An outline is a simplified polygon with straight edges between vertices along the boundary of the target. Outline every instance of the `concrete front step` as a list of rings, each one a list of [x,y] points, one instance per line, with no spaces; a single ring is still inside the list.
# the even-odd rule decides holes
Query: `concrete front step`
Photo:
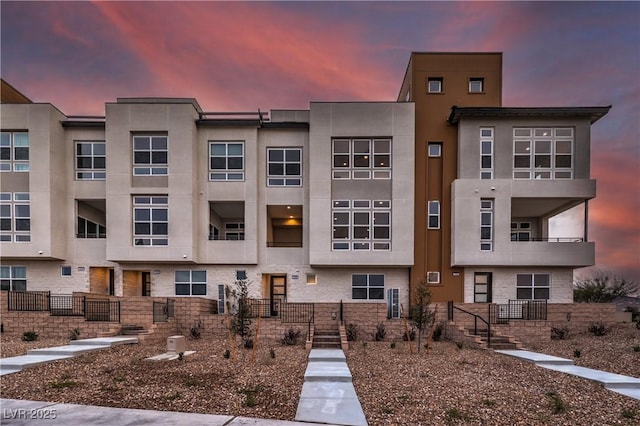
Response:
[[[329,381],[338,382],[351,382],[352,376],[346,362],[326,361],[309,362],[304,375],[305,382]]]
[[[137,337],[123,336],[116,336],[112,337],[100,337],[96,338],[71,341],[69,345],[97,345],[101,346],[110,347],[122,344],[133,344],[138,343],[139,339]]]
[[[34,349],[28,351],[26,355],[66,355],[75,356],[89,352],[110,347],[103,345],[67,345],[61,346],[48,348]]]

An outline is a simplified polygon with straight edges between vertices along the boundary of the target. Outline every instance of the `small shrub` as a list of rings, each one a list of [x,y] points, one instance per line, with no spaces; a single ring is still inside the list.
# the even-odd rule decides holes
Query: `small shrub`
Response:
[[[555,392],[549,392],[545,394],[551,401],[551,410],[554,415],[564,413],[568,410],[566,406],[560,395]]]
[[[77,327],[69,332],[69,339],[72,340],[77,340],[80,334],[80,331]]]
[[[626,312],[631,312],[632,314],[632,322],[640,322],[640,309],[634,306],[628,306],[623,310]]]
[[[408,341],[406,340],[414,341],[416,337],[416,332],[415,328],[411,328],[408,333],[408,337],[407,338],[407,333],[403,333],[403,341]]]
[[[433,342],[434,341],[439,341],[442,339],[444,330],[444,324],[441,322],[434,326],[432,337]]]
[[[243,345],[245,349],[252,349],[254,346],[254,342],[252,338],[248,338],[243,341]]]
[[[271,359],[275,359],[276,357],[276,353],[273,347],[272,346],[269,350],[270,357]]]
[[[377,325],[375,333],[372,334],[373,338],[373,340],[378,341],[382,341],[384,340],[386,336],[386,332],[384,324],[381,322]]]
[[[394,412],[395,412],[393,408],[387,406],[383,406],[381,409],[381,412],[384,414],[394,414]]]
[[[395,342],[391,342],[390,347],[391,349],[395,349],[396,345],[396,344]]]
[[[126,380],[124,377],[120,376],[116,376],[112,379],[116,382],[122,382]]]
[[[54,389],[58,389],[71,388],[78,386],[79,386],[79,383],[71,379],[71,375],[66,374],[62,376],[61,376],[59,380],[56,381],[51,383],[51,387]]]
[[[171,401],[175,400],[181,397],[181,396],[180,392],[176,391],[173,392],[168,394],[165,397],[166,400]]]
[[[246,399],[245,400],[245,406],[249,407],[253,407],[257,405],[258,401],[257,402],[256,394],[262,391],[263,387],[259,385],[251,387],[245,388],[238,390],[238,394],[239,393],[245,394]]]
[[[576,358],[580,358],[581,356],[581,350],[579,349],[575,349],[574,352],[574,357]]]
[[[184,352],[179,352],[178,356],[178,360],[181,361],[185,360],[184,359]]]
[[[426,342],[423,346],[425,350],[428,350],[429,348],[429,344],[427,343]]]
[[[366,349],[367,345],[367,343],[368,342],[364,341],[362,343],[362,348],[365,349]]]
[[[229,349],[226,349],[223,354],[223,356],[225,359],[229,359],[231,354]]]
[[[634,353],[635,352],[640,352],[640,345],[635,345],[637,346],[633,346]]]
[[[551,339],[556,340],[566,340],[569,336],[569,329],[566,327],[552,327],[551,330]]]
[[[22,340],[26,342],[36,341],[37,340],[39,335],[34,331],[27,331],[23,333]]]
[[[461,341],[457,341],[455,342],[458,349],[462,349],[463,347],[463,342]]]
[[[464,411],[460,410],[456,408],[451,408],[446,410],[445,414],[446,414],[447,423],[450,424],[454,422],[459,421],[467,422],[471,419],[470,418],[469,414]]]
[[[626,419],[636,419],[638,416],[638,412],[636,409],[632,408],[624,408],[622,411],[621,416]]]
[[[202,331],[204,328],[203,324],[201,320],[197,320],[199,321],[195,321],[193,325],[190,329],[190,335],[192,339],[197,340],[201,338]]]
[[[595,336],[603,336],[607,334],[609,330],[603,322],[596,322],[598,323],[594,323],[590,324],[588,331],[591,333]]]
[[[288,346],[297,345],[302,332],[298,329],[294,330],[293,328],[289,328],[283,335],[284,336],[280,339],[280,343]]]
[[[483,405],[490,408],[494,407],[496,405],[495,401],[487,399],[484,399],[483,401]]]
[[[357,339],[358,332],[358,328],[357,324],[356,324],[351,323],[346,326],[346,331],[347,341],[356,341]]]

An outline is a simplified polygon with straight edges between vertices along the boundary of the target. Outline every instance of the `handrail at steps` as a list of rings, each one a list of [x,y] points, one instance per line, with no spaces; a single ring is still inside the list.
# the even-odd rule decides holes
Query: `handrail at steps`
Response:
[[[454,309],[474,317],[474,334],[477,335],[477,320],[479,319],[487,325],[487,345],[490,349],[491,345],[491,327],[490,322],[487,321],[479,315],[470,312],[456,306],[455,306],[453,301],[447,301],[448,315],[448,319],[453,322],[454,318]]]

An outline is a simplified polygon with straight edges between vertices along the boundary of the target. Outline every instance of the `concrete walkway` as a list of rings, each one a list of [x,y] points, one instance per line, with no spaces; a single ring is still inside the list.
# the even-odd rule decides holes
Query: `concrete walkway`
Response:
[[[532,362],[541,367],[573,375],[598,382],[607,389],[635,399],[640,400],[640,379],[632,377],[576,366],[573,360],[522,350],[496,350],[496,352],[515,357],[527,361]]]
[[[350,371],[346,363],[345,353],[339,349],[312,349],[309,355],[309,362],[304,377],[304,381],[295,420],[305,422],[357,426],[366,426],[367,422],[360,403],[355,392]]]
[[[11,374],[26,368],[54,361],[70,358],[90,352],[111,347],[122,344],[131,344],[138,343],[138,337],[131,337],[118,336],[111,337],[87,339],[71,341],[69,345],[49,348],[45,348],[29,350],[26,355],[19,356],[0,359],[0,375]]]

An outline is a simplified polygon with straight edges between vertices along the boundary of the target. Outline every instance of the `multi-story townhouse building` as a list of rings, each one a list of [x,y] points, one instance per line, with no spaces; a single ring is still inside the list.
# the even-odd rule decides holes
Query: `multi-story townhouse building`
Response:
[[[595,181],[590,178],[590,126],[607,113],[610,107],[530,108],[502,108],[502,53],[412,53],[398,99],[415,103],[416,146],[414,266],[411,271],[412,287],[423,278],[429,283],[434,301],[489,302],[505,303],[510,299],[544,299],[554,302],[572,302],[573,268],[592,266],[595,262],[595,244],[587,240],[587,202],[595,196]],[[549,237],[549,220],[579,204],[584,204],[584,236]]]
[[[106,104],[104,117],[68,117],[52,105],[33,103],[3,82],[1,107],[2,155],[0,179],[2,290],[49,290],[55,293],[87,292],[123,296],[198,296],[223,300],[225,285],[247,279],[252,297],[278,302],[386,302],[392,317],[398,317],[400,303],[408,307],[411,293],[421,279],[428,281],[434,301],[503,302],[509,299],[545,299],[551,302],[571,302],[572,269],[594,264],[594,244],[587,239],[587,201],[595,196],[595,183],[590,177],[590,125],[606,114],[610,107],[502,108],[502,53],[412,53],[397,102],[311,103],[308,110],[273,110],[268,113],[211,113],[202,110],[195,99],[125,98]],[[584,236],[549,237],[549,219],[579,204],[585,204]]]
[[[311,103],[309,110],[233,114],[204,112],[194,99],[130,98],[106,104],[105,117],[67,117],[50,104],[5,102],[3,90],[2,119],[2,290],[49,290],[55,293],[87,292],[123,296],[199,296],[223,300],[225,286],[237,280],[248,280],[251,297],[271,300],[274,308],[278,300],[325,302],[343,301],[408,303],[409,268],[413,263],[413,223],[406,220],[413,212],[413,152],[413,104],[392,102],[342,103]]]

